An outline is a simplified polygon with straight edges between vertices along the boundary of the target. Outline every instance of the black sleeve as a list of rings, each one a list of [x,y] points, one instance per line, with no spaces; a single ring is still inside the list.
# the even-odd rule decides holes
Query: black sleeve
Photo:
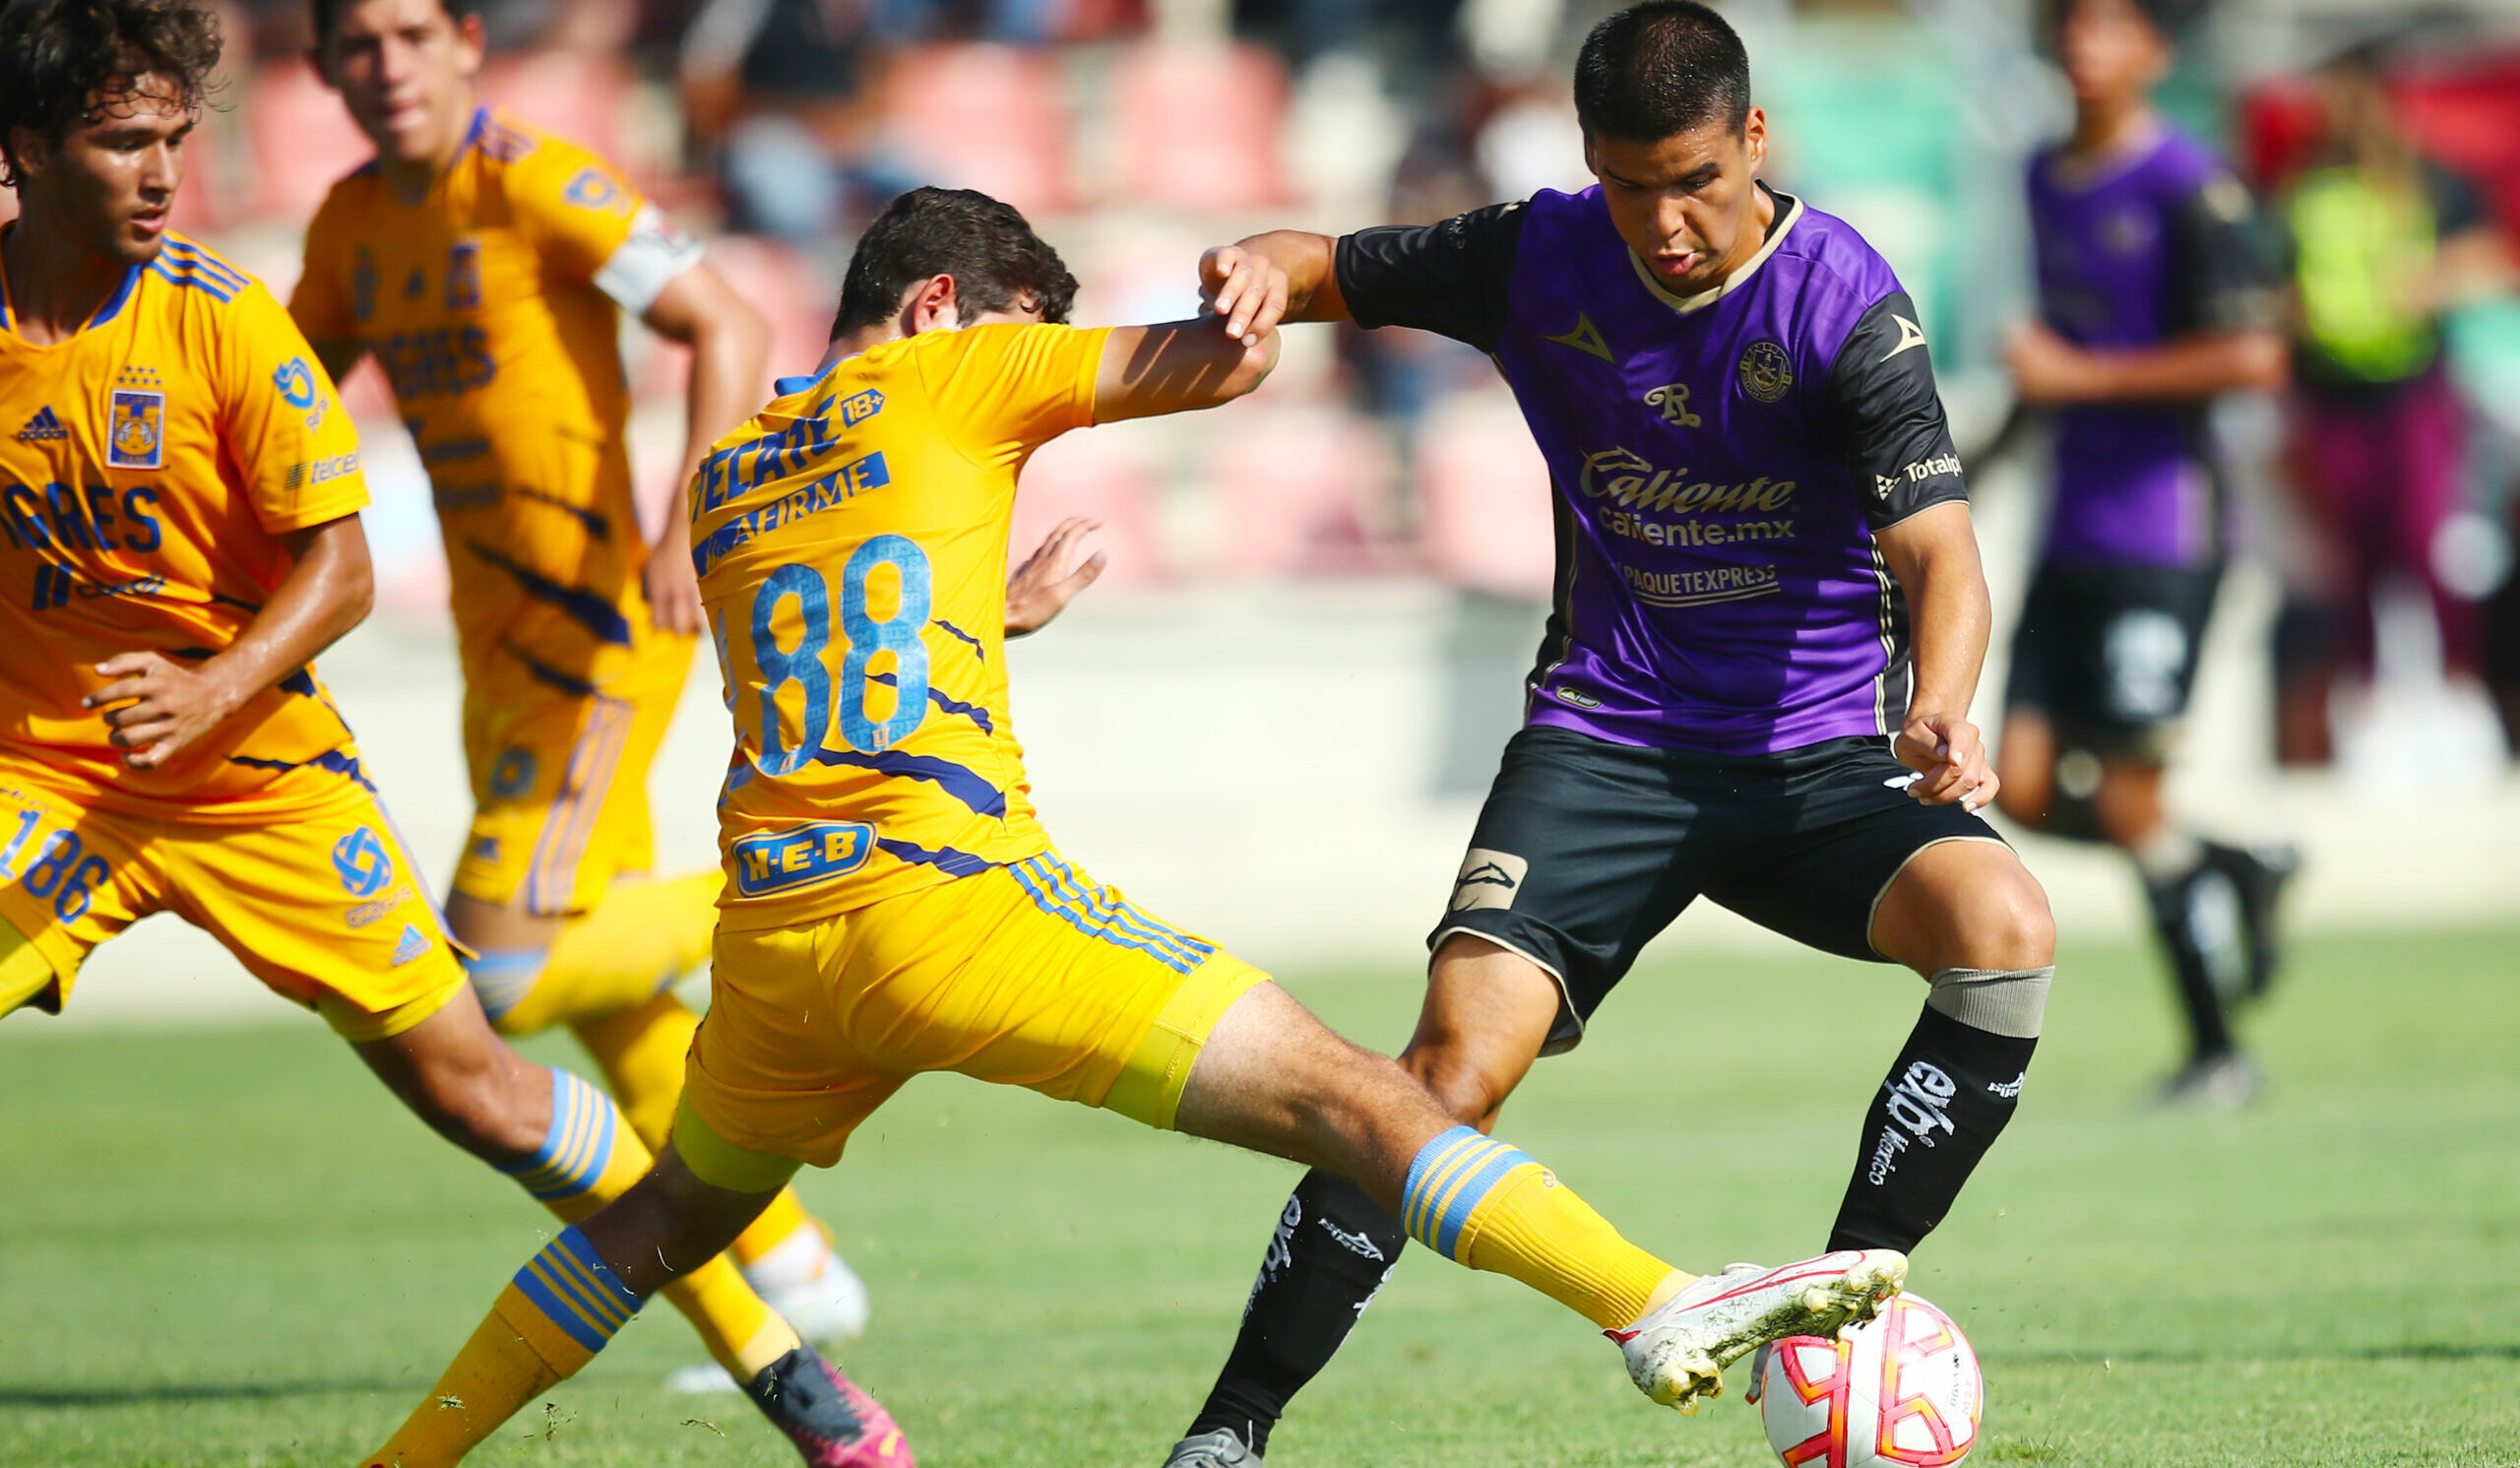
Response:
[[[1826,382],[1825,407],[1829,431],[1863,492],[1867,522],[1877,531],[1936,504],[1967,500],[1967,487],[1939,397],[1917,311],[1906,292],[1895,292],[1872,305],[1840,350]]]
[[[2245,186],[2228,171],[2212,176],[2173,208],[2170,218],[2175,309],[2172,335],[2281,328],[2282,320],[2275,251]]]
[[[1362,327],[1405,326],[1436,333],[1492,351],[1504,330],[1509,287],[1526,213],[1521,202],[1489,206],[1427,226],[1379,226],[1340,237],[1335,250],[1336,280],[1352,318]]]
[[[2492,224],[2493,221],[2485,198],[2475,183],[2464,173],[2426,159],[2422,165],[2422,173],[2428,201],[2433,213],[2436,238],[2444,240]]]

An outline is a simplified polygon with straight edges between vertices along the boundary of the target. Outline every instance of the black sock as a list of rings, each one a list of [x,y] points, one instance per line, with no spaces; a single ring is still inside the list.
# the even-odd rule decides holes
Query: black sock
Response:
[[[1827,1245],[1830,1249],[1883,1247],[1909,1251],[1941,1221],[1969,1177],[2012,1116],[2037,1040],[2006,1037],[1971,1027],[1932,1008],[1925,1009],[1867,1113],[1855,1169]]]
[[[2235,996],[2247,986],[2246,957],[2238,949],[2238,894],[2232,875],[2208,860],[2201,860],[2193,869],[2169,880],[2146,879],[2146,891],[2155,925],[2170,959],[2175,989],[2189,1026],[2193,1058],[2205,1059],[2229,1053],[2236,1048],[2226,1012],[2227,996]]]
[[[1400,1225],[1348,1180],[1316,1169],[1306,1175],[1288,1200],[1266,1253],[1232,1350],[1188,1436],[1225,1429],[1238,1435],[1255,1453],[1265,1451],[1268,1436],[1291,1399],[1327,1365],[1397,1260],[1407,1239]]]

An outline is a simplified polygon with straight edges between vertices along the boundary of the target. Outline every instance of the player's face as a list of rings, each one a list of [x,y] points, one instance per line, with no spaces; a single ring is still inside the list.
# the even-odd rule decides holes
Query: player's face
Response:
[[[459,147],[471,118],[473,83],[483,60],[482,30],[477,16],[457,22],[438,0],[346,0],[316,53],[327,80],[339,91],[353,120],[388,161],[417,164],[441,162]]]
[[[2129,0],[2069,0],[2056,33],[2056,55],[2077,102],[2088,103],[2121,99],[2146,93],[2168,73],[2172,59],[2170,47],[2141,10]]]
[[[184,148],[197,120],[175,81],[148,75],[136,80],[129,95],[98,101],[84,122],[67,130],[57,147],[22,130],[13,149],[27,173],[29,210],[90,251],[129,264],[144,264],[158,254],[174,197],[184,174]]]
[[[1603,136],[1587,136],[1586,155],[1619,235],[1665,288],[1682,295],[1714,287],[1759,248],[1755,176],[1765,160],[1764,113],[1753,107],[1739,132],[1720,120],[1648,144]]]

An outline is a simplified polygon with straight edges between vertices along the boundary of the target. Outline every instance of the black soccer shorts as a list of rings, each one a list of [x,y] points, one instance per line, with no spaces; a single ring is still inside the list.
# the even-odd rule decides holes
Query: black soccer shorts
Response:
[[[2042,712],[2054,726],[2060,747],[2085,749],[2102,756],[2161,759],[2188,703],[2223,568],[2048,564],[2036,572],[2014,639],[2006,702],[2009,709]]]
[[[1431,950],[1458,931],[1481,936],[1536,963],[1558,981],[1561,1010],[1543,1053],[1558,1053],[1577,1044],[1591,1015],[1631,967],[1640,949],[1700,896],[1813,948],[1857,959],[1885,961],[1868,940],[1874,908],[1907,862],[1927,847],[1950,840],[2001,841],[1985,820],[1953,804],[1922,805],[1903,793],[1908,774],[1883,737],[1844,737],[1774,755],[1742,757],[1625,745],[1555,728],[1526,728],[1510,739],[1444,915],[1428,937]]]

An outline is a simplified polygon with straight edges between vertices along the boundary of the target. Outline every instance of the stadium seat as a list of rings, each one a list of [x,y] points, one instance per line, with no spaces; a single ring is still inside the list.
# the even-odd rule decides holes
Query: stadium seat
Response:
[[[252,213],[267,223],[300,225],[310,219],[334,182],[371,159],[373,150],[353,126],[341,101],[303,58],[292,57],[264,63],[254,74],[244,104],[248,149],[252,164]]]
[[[1219,212],[1279,208],[1291,202],[1280,160],[1280,135],[1288,104],[1288,82],[1282,66],[1270,52],[1258,45],[1150,41],[1131,47],[1118,62],[1112,84],[1113,131],[1121,149],[1116,202]]]
[[[930,45],[911,50],[894,65],[885,82],[886,146],[898,153],[915,174],[941,186],[976,188],[1015,205],[1029,216],[1063,213],[1074,206],[1070,166],[1071,116],[1055,62],[1045,53],[986,43]]]
[[[1457,395],[1436,406],[1421,421],[1416,437],[1416,475],[1420,500],[1419,542],[1423,562],[1430,573],[1453,584],[1515,597],[1546,596],[1553,582],[1554,543],[1549,474],[1510,396],[1499,386]]]
[[[1156,525],[1157,470],[1143,445],[1126,435],[1102,430],[1065,434],[1038,451],[1022,473],[1011,531],[1010,563],[1022,561],[1063,518],[1082,515],[1102,521],[1102,527],[1088,543],[1106,552],[1108,559],[1100,587],[1141,586],[1165,580],[1170,566]]]
[[[1254,401],[1216,414],[1213,433],[1203,433],[1206,479],[1214,498],[1216,565],[1227,574],[1253,578],[1366,575],[1389,570],[1397,558],[1390,530],[1391,456],[1384,436],[1362,419],[1335,406],[1288,407]]]

